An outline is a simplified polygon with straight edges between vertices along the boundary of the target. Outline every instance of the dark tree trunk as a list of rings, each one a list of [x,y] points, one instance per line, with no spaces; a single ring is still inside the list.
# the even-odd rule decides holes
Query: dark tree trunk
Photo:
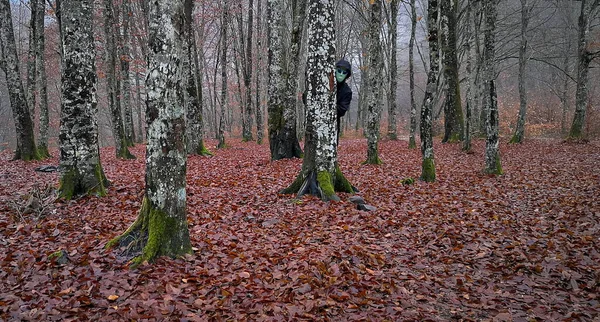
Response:
[[[375,0],[370,2],[369,13],[369,25],[368,70],[368,88],[366,101],[367,107],[367,125],[366,129],[367,139],[367,160],[363,163],[370,164],[382,164],[378,154],[378,143],[380,135],[380,122],[382,106],[382,80],[383,62],[379,35],[381,27],[381,0]]]
[[[194,36],[193,23],[194,0],[184,0],[185,8],[185,34],[183,38],[185,47],[184,54],[183,65],[185,92],[185,103],[187,116],[186,119],[187,153],[206,156],[211,154],[204,145],[203,138],[204,132],[202,114],[202,94],[201,83],[196,83],[202,79],[198,74],[199,73],[196,44]]]
[[[525,122],[527,107],[527,94],[525,84],[525,76],[527,59],[526,55],[527,45],[527,31],[529,19],[530,7],[527,6],[527,0],[521,0],[521,38],[519,52],[519,73],[518,77],[520,105],[515,131],[509,143],[522,143],[525,131]]]
[[[30,0],[29,2],[31,11],[29,29],[29,45],[27,59],[27,102],[32,120],[35,116],[36,94],[36,79],[37,71],[36,66],[37,42],[37,35],[38,33],[36,21],[37,13],[39,11],[40,1],[43,5],[43,0]]]
[[[458,4],[457,0],[441,0],[441,10],[444,17],[445,34],[444,41],[444,45],[442,50],[444,57],[444,76],[446,80],[446,99],[444,107],[444,137],[442,141],[451,143],[461,141],[463,133],[463,117],[460,90],[460,84],[458,72],[457,42],[456,31],[456,15]]]
[[[253,20],[253,0],[249,0],[249,4],[247,28],[246,49],[244,74],[245,98],[246,107],[244,110],[244,117],[246,126],[243,130],[243,141],[253,141],[252,129],[253,127],[253,117],[252,100],[251,96],[252,92],[251,88],[252,72],[253,67],[252,60]]]
[[[390,63],[390,92],[388,104],[388,138],[392,140],[398,140],[397,131],[397,100],[396,96],[397,90],[397,73],[398,75],[397,66],[397,31],[399,4],[399,0],[391,0],[390,4],[391,8],[391,26],[389,27],[390,31],[391,52]]]
[[[185,111],[183,93],[185,85],[182,78],[181,63],[184,58],[183,0],[156,0],[150,6],[149,54],[148,75],[146,79],[147,99],[148,144],[146,150],[146,183],[145,194],[138,217],[134,223],[121,235],[112,240],[106,246],[110,248],[117,245],[126,246],[130,254],[140,254],[132,262],[134,267],[146,261],[150,262],[160,256],[178,257],[192,252],[187,223],[186,208],[186,170],[187,156],[185,142]]]
[[[121,38],[120,55],[120,65],[122,93],[121,105],[123,113],[124,129],[125,137],[129,146],[133,146],[136,141],[133,120],[131,98],[130,60],[131,62],[130,47],[129,23],[132,16],[129,0],[123,0],[122,5],[122,19],[123,33]]]
[[[104,16],[104,28],[106,40],[106,50],[105,54],[108,104],[111,112],[111,117],[115,146],[116,158],[131,159],[135,158],[130,152],[128,148],[131,144],[127,140],[125,133],[119,101],[119,90],[116,77],[117,51],[115,38],[116,36],[113,0],[104,0],[105,9]]]
[[[471,135],[472,113],[472,107],[473,109],[472,100],[473,102],[472,93],[474,79],[472,59],[473,59],[471,43],[473,39],[473,35],[471,29],[473,23],[471,18],[472,14],[472,7],[470,1],[469,1],[465,10],[466,14],[465,21],[465,49],[467,57],[466,66],[466,71],[467,77],[465,110],[466,114],[464,123],[465,125],[464,129],[462,150],[468,153],[472,153]]]
[[[415,37],[417,18],[416,11],[416,7],[415,0],[410,0],[411,16],[411,28],[409,48],[409,77],[410,99],[410,118],[409,141],[409,149],[416,149],[416,143],[415,136],[417,125],[417,106],[415,100],[415,86],[414,73],[415,75],[414,66],[414,57]]]
[[[588,77],[590,64],[592,60],[592,55],[589,49],[588,43],[591,15],[592,12],[600,5],[600,1],[594,0],[591,4],[586,0],[581,0],[581,9],[578,22],[578,60],[576,98],[574,115],[568,138],[570,140],[578,140],[584,137],[583,129],[585,122],[586,112],[589,102],[589,82]]]
[[[263,111],[261,99],[261,86],[262,52],[262,45],[263,35],[261,34],[262,26],[262,4],[263,0],[257,0],[256,28],[257,28],[256,36],[257,40],[256,53],[257,51],[256,68],[256,113],[257,135],[257,143],[262,145],[264,134],[264,128]]]
[[[100,161],[98,144],[97,107],[97,100],[96,96],[97,80],[95,65],[96,58],[92,24],[93,0],[62,0],[62,5],[70,10],[61,11],[62,45],[64,52],[62,66],[62,100],[60,130],[59,140],[60,144],[60,164],[61,176],[59,190],[59,195],[64,198],[70,199],[76,196],[89,194],[96,195],[104,195],[108,181],[105,176]]]
[[[430,63],[430,69],[428,73],[427,85],[423,102],[421,109],[420,135],[422,158],[422,167],[421,180],[428,182],[434,182],[436,178],[436,174],[434,158],[433,137],[432,133],[433,109],[434,101],[437,94],[437,78],[439,70],[438,32],[438,0],[429,0],[427,10],[427,17],[429,48],[430,53],[429,57]]]
[[[269,0],[267,9],[268,23],[268,39],[269,43],[268,48],[269,69],[268,102],[268,123],[269,141],[272,161],[287,158],[302,157],[302,152],[296,134],[296,106],[289,104],[290,100],[286,95],[286,90],[289,85],[288,80],[283,73],[287,71],[287,65],[285,61],[285,55],[283,51],[283,28],[282,24],[283,14],[283,10],[281,2],[277,0]]]
[[[228,100],[227,57],[228,45],[229,39],[227,38],[228,22],[228,0],[223,0],[222,2],[221,33],[220,41],[221,51],[221,84],[222,82],[221,91],[220,114],[218,132],[218,143],[217,148],[221,149],[226,147],[225,138],[225,112],[228,107]]]
[[[47,83],[47,79],[44,56],[45,50],[44,19],[45,21],[45,2],[40,1],[38,9],[35,16],[36,26],[36,66],[38,81],[40,107],[39,126],[38,152],[42,158],[50,157],[48,149],[48,139],[49,117],[48,102]]]
[[[298,197],[307,194],[315,195],[325,201],[332,200],[340,200],[335,192],[353,192],[353,188],[342,174],[337,163],[336,123],[335,94],[336,90],[333,69],[335,60],[334,0],[308,0],[308,40],[306,93],[307,117],[307,125],[305,135],[305,153],[301,171],[291,186],[281,192],[284,193],[297,193]]]
[[[15,152],[14,159],[28,160],[39,160],[40,156],[35,145],[34,136],[33,124],[26,98],[26,93],[20,77],[19,65],[13,28],[11,9],[9,0],[0,0],[0,46],[2,50],[1,68],[5,72],[11,107],[15,124],[17,143],[17,148]]]
[[[497,95],[495,85],[496,72],[495,69],[495,50],[496,42],[495,38],[496,28],[495,28],[497,17],[497,6],[498,0],[491,0],[485,4],[485,10],[484,53],[484,58],[486,89],[486,105],[485,110],[487,111],[486,126],[486,134],[487,132],[485,155],[485,172],[489,174],[502,174],[502,170],[499,149],[499,144],[498,125],[499,121],[498,116]]]

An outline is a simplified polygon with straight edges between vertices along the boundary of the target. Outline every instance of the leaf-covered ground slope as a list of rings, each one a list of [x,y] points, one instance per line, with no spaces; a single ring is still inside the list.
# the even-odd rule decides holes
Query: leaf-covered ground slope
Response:
[[[347,320],[386,321],[597,321],[600,317],[600,149],[597,141],[584,145],[569,145],[554,141],[533,140],[520,145],[501,145],[502,165],[506,174],[498,177],[482,175],[484,142],[475,142],[473,154],[464,154],[458,145],[435,145],[438,182],[403,185],[401,180],[420,176],[420,151],[407,149],[407,141],[380,143],[382,166],[360,165],[366,156],[365,140],[341,140],[340,168],[369,204],[378,208],[372,212],[358,211],[350,202],[324,203],[309,196],[300,200],[277,192],[288,185],[299,171],[301,160],[269,161],[268,146],[236,142],[228,149],[216,151],[214,157],[191,157],[188,162],[188,183],[189,227],[195,254],[178,260],[165,258],[131,271],[118,251],[103,251],[104,244],[134,221],[142,199],[144,182],[144,146],[132,149],[139,159],[132,161],[115,160],[113,149],[102,149],[102,161],[107,176],[112,182],[107,198],[87,197],[68,202],[44,203],[44,186],[57,186],[58,174],[33,171],[42,164],[58,164],[56,150],[53,159],[34,163],[11,162],[9,152],[0,155],[0,320],[69,320],[126,321],[134,320],[247,321]],[[69,254],[67,262],[48,256],[60,250]],[[36,206],[29,194],[36,191],[46,208]]]

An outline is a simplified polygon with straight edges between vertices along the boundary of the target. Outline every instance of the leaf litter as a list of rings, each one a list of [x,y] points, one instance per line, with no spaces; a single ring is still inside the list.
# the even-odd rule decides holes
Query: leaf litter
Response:
[[[459,145],[435,143],[437,182],[404,184],[406,179],[420,176],[420,151],[408,149],[405,141],[382,141],[380,147],[382,166],[361,165],[367,153],[364,140],[342,140],[339,155],[341,169],[365,201],[377,208],[370,212],[357,210],[347,194],[341,194],[343,202],[324,203],[310,195],[299,200],[277,192],[291,183],[300,168],[301,159],[270,162],[268,145],[232,142],[232,148],[215,151],[215,157],[191,156],[188,161],[188,221],[194,254],[180,259],[161,258],[132,271],[118,251],[104,251],[103,245],[135,220],[144,189],[144,146],[133,147],[137,160],[115,160],[112,147],[101,150],[103,168],[112,183],[105,198],[85,197],[70,201],[55,200],[43,213],[29,214],[16,206],[27,201],[32,190],[57,186],[58,173],[37,173],[34,168],[58,163],[56,150],[53,159],[33,162],[10,161],[11,154],[0,153],[0,294],[0,320],[87,320],[110,321],[148,320],[213,321],[327,321],[340,320],[385,321],[594,321],[600,318],[600,218],[600,150],[596,141],[585,145],[563,144],[557,141],[530,140],[520,145],[501,145],[503,176],[482,175],[484,141],[474,141],[475,154],[463,154]],[[59,263],[49,255],[64,250],[66,261]]]

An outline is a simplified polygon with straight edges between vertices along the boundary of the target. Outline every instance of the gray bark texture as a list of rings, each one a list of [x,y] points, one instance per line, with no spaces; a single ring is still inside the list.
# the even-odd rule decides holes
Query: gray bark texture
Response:
[[[104,195],[108,181],[104,175],[100,161],[98,144],[97,107],[97,78],[95,66],[96,58],[92,23],[93,1],[69,0],[62,0],[62,5],[70,10],[61,11],[61,29],[63,53],[62,70],[62,99],[59,140],[60,148],[60,169],[61,175],[59,193],[63,198],[70,199],[75,196],[89,194]]]
[[[568,138],[571,140],[578,140],[584,138],[584,134],[583,130],[585,122],[586,112],[589,101],[589,77],[588,75],[592,58],[592,54],[589,49],[590,45],[590,21],[597,11],[600,5],[600,1],[596,0],[582,0],[580,14],[578,20],[578,52],[577,79],[575,111]]]
[[[45,1],[40,1],[38,9],[36,13],[35,21],[36,25],[36,66],[38,81],[40,107],[39,124],[39,128],[38,151],[41,157],[50,157],[48,150],[48,139],[49,117],[47,83],[47,78],[44,55],[45,51],[45,36],[44,32],[45,8]]]
[[[19,64],[13,28],[11,9],[9,0],[0,0],[0,45],[2,52],[1,68],[5,72],[11,107],[15,124],[17,143],[17,148],[15,152],[14,159],[29,160],[35,160],[40,159],[34,140],[34,135],[33,124],[29,108],[27,102],[26,93],[20,75]]]
[[[444,46],[442,47],[443,57],[444,77],[446,81],[446,98],[444,106],[444,136],[442,142],[456,142],[462,140],[463,130],[463,117],[460,88],[456,29],[457,27],[457,14],[458,0],[443,0],[440,2],[444,23],[444,35],[443,39]]]
[[[497,95],[495,85],[496,72],[495,61],[496,40],[495,40],[497,13],[497,6],[498,0],[490,0],[485,5],[485,19],[484,42],[484,55],[486,99],[486,130],[485,167],[485,172],[489,174],[502,174],[502,170],[499,149],[499,123],[498,114]]]
[[[243,125],[243,141],[250,141],[254,140],[252,135],[253,121],[253,117],[252,100],[251,96],[252,92],[251,88],[252,72],[253,66],[252,62],[253,24],[253,0],[249,0],[248,7],[249,5],[247,28],[246,49],[243,74],[244,74],[245,98],[244,120]]]
[[[184,0],[157,0],[150,3],[149,42],[149,53],[148,74],[146,78],[147,98],[147,110],[146,117],[148,127],[146,153],[146,179],[145,196],[137,220],[121,235],[109,242],[108,247],[118,245],[127,246],[131,253],[142,253],[133,260],[134,267],[146,261],[150,262],[160,256],[178,257],[192,252],[186,214],[186,172],[187,154],[185,144],[185,124],[184,87],[182,62],[184,58]]]
[[[130,38],[129,23],[132,16],[132,12],[129,0],[123,0],[121,5],[122,29],[121,44],[119,50],[122,93],[121,106],[123,113],[123,120],[125,137],[129,146],[133,146],[136,140],[133,121],[131,97],[130,62],[132,58],[130,54]]]
[[[261,80],[262,52],[262,41],[263,37],[261,33],[262,27],[262,4],[263,0],[257,0],[256,28],[257,41],[256,50],[257,54],[256,65],[256,105],[255,103],[256,111],[257,142],[259,144],[263,144],[264,130],[263,109],[262,105],[261,96]]]
[[[119,102],[120,100],[116,74],[117,61],[116,34],[115,24],[116,25],[113,0],[104,0],[104,28],[106,41],[105,52],[106,75],[108,103],[111,114],[111,120],[113,131],[113,136],[115,145],[116,158],[131,159],[135,157],[127,150],[130,145],[127,140],[124,129],[122,113]]]
[[[417,124],[417,106],[415,100],[415,81],[414,77],[415,73],[414,64],[414,58],[415,36],[417,19],[416,10],[416,5],[415,0],[410,0],[411,18],[411,29],[410,33],[409,54],[409,79],[410,101],[410,117],[409,140],[409,148],[416,148],[416,140],[415,140]]]
[[[218,143],[217,148],[225,148],[226,145],[225,140],[225,112],[228,107],[227,62],[227,55],[229,38],[227,40],[228,20],[228,0],[222,0],[221,32],[220,42],[221,48],[221,79],[222,81],[220,98],[221,97],[219,124],[217,137],[218,139]]]
[[[388,104],[388,131],[387,135],[390,140],[398,140],[397,131],[397,100],[396,96],[398,83],[397,78],[398,73],[397,66],[397,30],[399,6],[399,0],[391,0],[390,4],[391,10],[391,16],[389,29],[390,29],[391,54],[390,61],[390,92]]]
[[[471,43],[473,41],[472,26],[472,6],[471,6],[470,0],[465,9],[465,29],[464,33],[465,41],[465,49],[467,58],[466,65],[466,78],[467,76],[466,85],[465,115],[464,126],[463,143],[462,150],[468,153],[472,153],[471,134],[473,99],[472,94],[473,84],[475,77],[473,71],[473,66],[472,61],[473,57]]]
[[[434,101],[437,94],[437,85],[439,69],[438,22],[438,0],[429,0],[427,10],[427,21],[428,31],[430,68],[428,72],[427,83],[423,103],[421,110],[420,133],[422,160],[422,171],[420,179],[427,182],[435,182],[436,176],[434,158],[433,137],[432,132],[433,110]]]
[[[527,59],[526,55],[527,49],[527,31],[531,7],[527,7],[527,0],[521,0],[521,35],[519,51],[519,70],[518,81],[520,105],[515,131],[509,143],[522,143],[524,138],[526,113],[527,109],[527,95],[525,82],[525,78]]]
[[[302,157],[302,152],[296,134],[296,108],[295,103],[290,105],[289,90],[295,91],[296,85],[290,90],[288,80],[285,75],[287,68],[286,56],[283,50],[284,42],[283,35],[284,29],[282,24],[283,14],[283,5],[281,0],[269,0],[267,9],[268,23],[268,68],[269,72],[268,95],[268,123],[269,141],[272,161],[287,158]]]
[[[382,107],[382,83],[383,61],[381,44],[379,35],[381,28],[381,0],[373,0],[369,7],[369,26],[368,65],[367,63],[368,75],[368,88],[366,101],[367,107],[367,125],[366,129],[367,143],[367,158],[365,163],[370,164],[380,164],[381,161],[378,155],[378,143],[380,135],[380,122]]]
[[[38,31],[37,30],[36,17],[39,10],[40,2],[43,4],[43,0],[30,0],[29,2],[31,13],[29,27],[29,45],[27,59],[27,102],[32,119],[34,118],[36,101],[36,78],[37,72],[36,65],[37,43],[36,43]]]
[[[306,90],[307,122],[305,136],[305,153],[301,170],[295,181],[282,193],[297,193],[297,197],[307,194],[315,195],[324,200],[340,200],[335,192],[353,192],[352,188],[339,169],[337,162],[337,145],[335,96],[336,88],[334,77],[335,51],[334,0],[308,0],[308,28],[307,32],[308,42],[306,82],[307,86]]]

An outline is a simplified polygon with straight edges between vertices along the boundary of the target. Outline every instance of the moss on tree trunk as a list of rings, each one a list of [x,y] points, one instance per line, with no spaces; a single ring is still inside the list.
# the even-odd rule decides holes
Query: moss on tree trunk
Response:
[[[117,246],[126,248],[126,255],[136,255],[131,262],[131,267],[134,268],[145,262],[151,262],[161,256],[168,256],[174,258],[193,253],[189,241],[189,237],[182,236],[179,227],[181,224],[178,219],[168,215],[163,211],[153,206],[148,198],[144,197],[138,218],[123,234],[113,239],[106,244],[105,248],[109,249]],[[187,225],[187,221],[183,223]]]
[[[105,176],[101,165],[99,162],[94,169],[93,174],[82,172],[76,168],[72,168],[63,173],[60,180],[59,187],[59,198],[63,198],[70,201],[74,196],[87,195],[106,196],[106,188],[109,184],[109,182]]]
[[[308,171],[308,173],[301,171],[292,184],[287,188],[282,190],[281,193],[286,194],[291,194],[296,193],[298,198],[304,195],[308,194],[316,196],[324,201],[339,201],[340,199],[336,192],[354,193],[355,191],[350,183],[341,172],[340,168],[336,165],[334,173],[332,174],[327,171]]]
[[[435,166],[434,159],[432,158],[423,158],[422,165],[422,173],[420,178],[422,181],[429,182],[435,182],[436,178]]]

